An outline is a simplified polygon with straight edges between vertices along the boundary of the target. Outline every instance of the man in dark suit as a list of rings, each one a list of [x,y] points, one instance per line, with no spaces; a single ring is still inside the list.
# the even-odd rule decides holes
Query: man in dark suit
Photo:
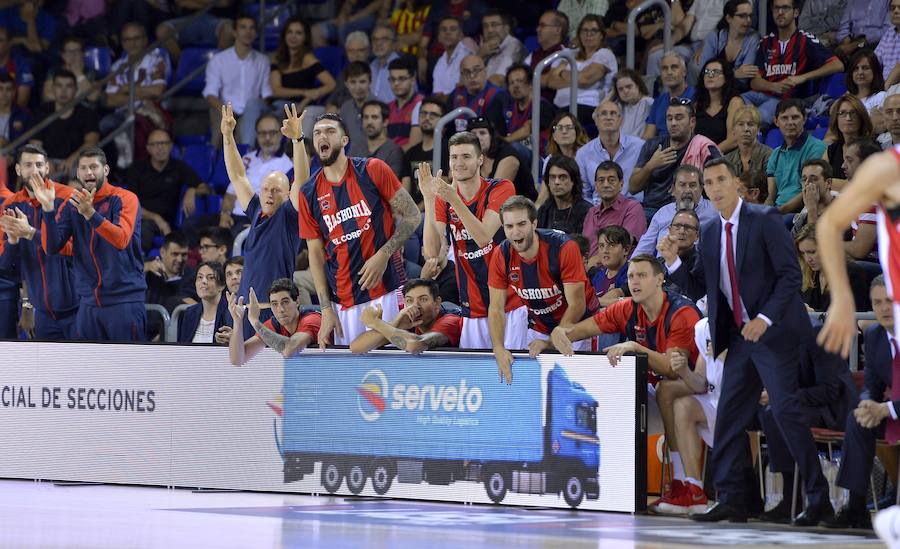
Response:
[[[890,442],[896,442],[899,433],[897,416],[900,406],[897,390],[900,385],[900,379],[894,380],[895,375],[900,375],[900,355],[897,351],[897,342],[893,335],[894,320],[891,299],[887,294],[883,275],[878,275],[870,285],[870,296],[877,323],[869,327],[864,334],[865,379],[860,401],[853,413],[847,417],[843,450],[843,459],[836,483],[850,492],[848,504],[837,513],[833,520],[826,522],[827,527],[872,529],[871,519],[866,506],[866,494],[875,455],[876,439],[884,437]],[[896,471],[896,452],[891,448],[894,466],[884,465],[891,475]],[[890,400],[885,401],[885,390],[891,387]]]
[[[705,513],[693,516],[694,520],[745,522],[747,518],[744,498],[743,469],[750,461],[749,445],[745,430],[752,421],[762,389],[766,388],[777,423],[783,434],[791,455],[799,467],[810,503],[807,509],[793,520],[796,525],[814,525],[833,516],[827,484],[820,468],[814,441],[802,418],[803,410],[796,396],[801,343],[812,337],[811,323],[800,297],[801,274],[796,253],[780,215],[773,209],[743,202],[739,195],[740,182],[732,165],[726,159],[711,159],[704,167],[704,188],[720,217],[704,225],[701,231],[700,255],[692,269],[682,268],[674,238],[667,237],[658,243],[658,251],[665,261],[673,281],[690,297],[696,300],[706,294],[714,356],[728,348],[718,415],[731,420],[717,422],[713,454],[714,484],[718,493],[718,502]]]
[[[846,361],[836,354],[829,353],[819,346],[814,339],[809,339],[803,347],[799,370],[798,390],[794,393],[804,409],[804,423],[809,426],[843,431],[847,417],[858,401],[857,391]],[[769,467],[772,472],[781,472],[783,479],[783,496],[781,502],[774,508],[762,514],[759,519],[768,522],[790,522],[794,487],[794,464],[783,435],[775,420],[774,412],[765,389],[760,400],[761,405],[759,416],[761,425],[766,436],[769,453]],[[820,324],[814,327],[816,335],[821,328]],[[798,498],[801,507],[803,498]]]

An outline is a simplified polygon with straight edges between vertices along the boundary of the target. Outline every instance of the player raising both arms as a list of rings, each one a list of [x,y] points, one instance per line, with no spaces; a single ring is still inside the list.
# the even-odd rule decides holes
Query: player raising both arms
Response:
[[[369,305],[380,305],[385,315],[392,319],[399,311],[397,290],[406,279],[400,249],[419,225],[420,215],[418,208],[397,177],[382,160],[371,158],[347,158],[344,149],[350,141],[340,115],[327,113],[317,117],[312,136],[314,149],[323,168],[301,188],[299,211],[300,236],[307,240],[310,267],[322,312],[322,320],[318,340],[320,347],[324,348],[332,331],[336,331],[334,343],[346,346],[367,329],[361,318],[362,309]],[[340,310],[334,310],[332,299],[337,301]]]
[[[878,240],[878,252],[888,293],[893,298],[894,318],[900,318],[900,147],[895,146],[866,160],[857,170],[851,182],[829,206],[817,222],[817,237],[820,261],[826,278],[831,286],[831,302],[824,326],[819,336],[819,342],[829,351],[848,357],[857,329],[854,313],[856,309],[846,268],[845,254],[842,238],[845,229],[861,214],[871,208],[873,203],[877,204],[876,217]],[[894,338],[900,338],[900,322],[894,322]]]

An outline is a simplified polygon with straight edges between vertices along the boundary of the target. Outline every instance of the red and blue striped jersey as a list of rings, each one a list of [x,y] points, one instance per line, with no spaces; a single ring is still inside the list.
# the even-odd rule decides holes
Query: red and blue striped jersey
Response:
[[[345,309],[359,304],[366,303],[398,288],[405,280],[405,272],[399,251],[392,256],[379,284],[367,290],[361,288],[358,273],[366,262],[390,239],[394,231],[394,221],[389,202],[402,186],[397,177],[383,161],[373,158],[350,158],[342,181],[332,182],[327,179],[323,170],[317,171],[301,189],[299,216],[300,236],[304,239],[321,239],[325,241],[326,273],[333,298]]]
[[[563,284],[582,284],[584,290],[585,310],[579,321],[590,317],[601,309],[599,301],[587,276],[580,251],[576,243],[560,231],[537,229],[535,237],[539,241],[537,255],[529,260],[524,258],[513,248],[508,240],[501,243],[498,250],[492,257],[489,279],[489,287],[499,289],[513,288],[528,308],[529,328],[547,335],[559,325],[568,307]]]
[[[489,302],[488,275],[491,256],[496,246],[504,240],[502,228],[497,231],[492,240],[485,247],[479,247],[466,228],[452,207],[440,197],[435,197],[436,220],[446,224],[448,240],[453,243],[458,287],[462,316],[470,318],[482,318],[487,316],[487,307]],[[468,208],[479,220],[483,220],[486,212],[490,210],[499,213],[500,207],[507,199],[516,194],[514,184],[508,180],[486,180],[481,177],[481,186],[473,198],[465,202]],[[522,304],[516,294],[508,294],[507,312],[516,308]]]
[[[756,56],[756,64],[761,77],[770,82],[779,82],[793,76],[804,74],[821,67],[836,58],[832,52],[818,41],[816,37],[802,30],[797,30],[786,43],[783,49],[776,33],[771,33],[760,41]],[[792,88],[780,96],[783,99],[794,97],[807,97],[815,93],[818,81],[811,81],[805,85]]]

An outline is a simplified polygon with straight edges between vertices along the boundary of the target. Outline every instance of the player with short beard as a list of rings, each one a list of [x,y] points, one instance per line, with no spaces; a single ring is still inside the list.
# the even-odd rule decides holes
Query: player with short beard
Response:
[[[360,318],[364,307],[381,305],[383,312],[392,318],[398,311],[398,289],[406,279],[400,250],[419,225],[420,217],[417,206],[396,176],[383,161],[373,158],[348,158],[343,150],[350,143],[341,116],[334,113],[325,113],[317,118],[312,136],[314,149],[323,168],[300,189],[299,212],[300,236],[307,241],[310,269],[322,311],[322,320],[318,338],[320,347],[324,349],[333,330],[335,344],[347,345],[367,329]],[[335,311],[334,301],[341,307]]]

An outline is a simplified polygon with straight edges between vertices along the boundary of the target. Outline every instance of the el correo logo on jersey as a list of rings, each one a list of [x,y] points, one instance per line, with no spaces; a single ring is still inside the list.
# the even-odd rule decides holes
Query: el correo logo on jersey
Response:
[[[379,369],[373,369],[365,374],[356,390],[358,407],[361,417],[368,422],[374,422],[384,414],[388,407],[388,397],[390,396],[390,410],[420,412],[424,411],[439,412],[477,413],[480,409],[483,401],[483,393],[479,387],[468,387],[466,379],[462,378],[457,386],[450,386],[427,384],[421,387],[413,384],[396,384],[390,391],[387,376]]]
[[[338,211],[334,214],[323,214],[324,221],[330,232],[337,226],[345,221],[355,218],[364,217],[369,217],[372,213],[368,205],[364,200]]]

